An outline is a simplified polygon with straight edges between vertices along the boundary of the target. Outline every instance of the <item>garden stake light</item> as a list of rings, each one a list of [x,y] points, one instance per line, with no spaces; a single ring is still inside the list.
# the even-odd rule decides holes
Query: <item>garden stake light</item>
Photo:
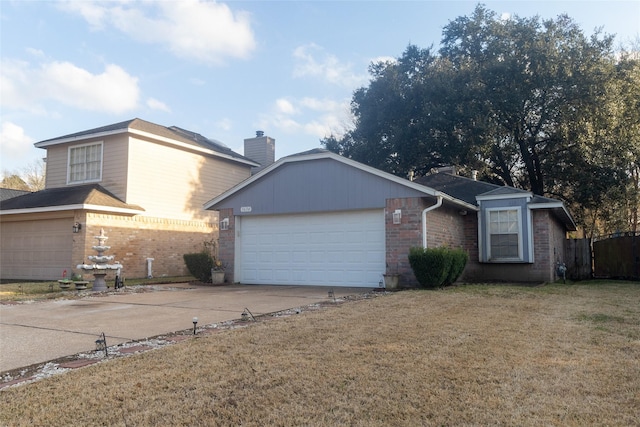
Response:
[[[245,308],[241,315],[242,316],[242,320],[244,321],[248,320],[249,316],[250,316],[253,321],[257,321],[256,320],[253,315],[248,308]]]
[[[106,337],[104,333],[104,331],[101,335],[102,338],[95,341],[96,349],[96,351],[104,351],[105,357],[109,356],[108,355],[108,351],[106,341]]]
[[[192,321],[193,325],[193,334],[196,335],[196,331],[198,320],[198,318],[197,317],[193,317]]]

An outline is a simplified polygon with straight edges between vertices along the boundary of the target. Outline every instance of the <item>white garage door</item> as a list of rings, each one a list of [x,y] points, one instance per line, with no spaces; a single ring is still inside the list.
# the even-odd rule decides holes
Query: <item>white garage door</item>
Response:
[[[55,219],[14,222],[1,222],[0,243],[1,248],[0,255],[1,277],[9,279],[48,280],[60,278],[64,269],[70,269],[72,265],[72,256],[73,236],[72,232],[73,218]]]
[[[236,218],[236,237],[236,275],[241,283],[253,284],[305,285],[360,287],[378,287],[385,265],[385,227],[383,210],[369,210],[365,211],[295,215],[258,216]]]

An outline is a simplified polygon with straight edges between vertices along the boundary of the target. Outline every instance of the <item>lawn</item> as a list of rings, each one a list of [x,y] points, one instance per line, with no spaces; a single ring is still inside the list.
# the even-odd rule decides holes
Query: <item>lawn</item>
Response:
[[[419,425],[639,425],[640,416],[640,283],[627,282],[591,283],[534,287],[468,285],[433,291],[405,291],[328,307],[197,337],[166,348],[101,363],[33,383],[0,390],[0,425],[241,425],[245,426],[290,425],[414,426]]]
[[[51,281],[29,282],[18,282],[0,283],[0,302],[5,301],[29,301],[51,299],[67,298],[77,294],[72,284],[69,290],[62,290],[56,280]],[[157,284],[176,283],[183,283],[195,279],[191,276],[181,276],[179,277],[167,277],[143,279],[128,279],[125,286],[140,286]],[[112,280],[107,283],[110,291],[114,291],[114,285]],[[88,289],[91,290],[93,283],[88,283]]]

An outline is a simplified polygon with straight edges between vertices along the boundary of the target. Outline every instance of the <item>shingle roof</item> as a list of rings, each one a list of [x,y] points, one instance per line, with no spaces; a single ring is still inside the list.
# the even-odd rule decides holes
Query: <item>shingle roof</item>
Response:
[[[87,184],[78,186],[54,188],[42,190],[37,192],[27,194],[6,200],[0,201],[0,209],[4,212],[11,210],[41,208],[66,206],[75,205],[91,205],[112,208],[126,209],[144,211],[144,209],[136,205],[131,205],[124,202],[98,184]]]
[[[463,177],[446,173],[436,173],[418,178],[414,182],[421,184],[473,205],[477,205],[476,196],[503,187],[482,181],[478,181]]]
[[[197,147],[205,148],[228,156],[236,159],[254,162],[253,160],[237,153],[227,147],[221,142],[207,138],[197,133],[193,132],[174,126],[166,127],[137,118],[130,120],[74,133],[50,139],[39,141],[35,146],[44,145],[42,146],[50,145],[58,141],[65,142],[69,139],[78,139],[87,136],[104,133],[110,133],[129,129],[133,129],[175,140]]]
[[[9,199],[26,194],[30,194],[30,191],[18,190],[6,188],[0,188],[0,201],[8,200]]]
[[[490,183],[474,180],[464,177],[447,173],[436,173],[416,179],[415,182],[429,187],[458,199],[477,206],[476,196],[506,196],[514,194],[530,195],[530,192],[512,187],[495,185]],[[569,230],[576,230],[575,222],[560,200],[534,195],[528,203],[530,205],[549,205],[540,207],[550,209],[565,226]]]

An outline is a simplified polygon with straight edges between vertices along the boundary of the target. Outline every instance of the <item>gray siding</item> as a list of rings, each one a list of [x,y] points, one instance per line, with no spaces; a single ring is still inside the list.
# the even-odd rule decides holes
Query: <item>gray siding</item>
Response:
[[[352,167],[331,159],[318,159],[307,161],[293,162],[284,164],[215,206],[215,209],[232,208],[235,215],[252,215],[297,213],[384,208],[387,198],[413,197],[426,196],[421,192],[403,186],[383,178]],[[242,212],[243,208],[251,208],[250,212]]]

